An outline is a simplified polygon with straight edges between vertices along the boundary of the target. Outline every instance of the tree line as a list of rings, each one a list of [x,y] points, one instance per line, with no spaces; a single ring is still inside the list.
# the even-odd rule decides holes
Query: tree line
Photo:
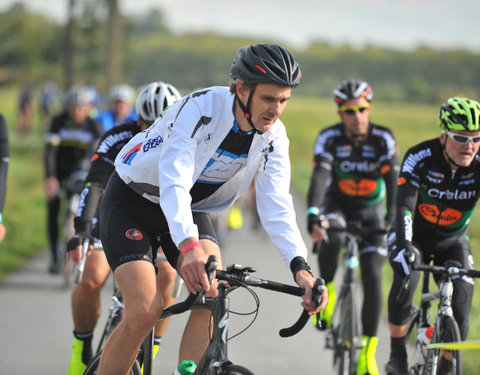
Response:
[[[106,91],[111,80],[112,58],[112,35],[121,34],[120,48],[116,53],[113,66],[118,69],[117,80],[136,86],[155,80],[162,80],[170,82],[183,90],[229,83],[229,69],[236,51],[242,45],[263,42],[279,43],[274,40],[255,40],[239,37],[226,37],[213,33],[176,35],[168,29],[161,11],[153,10],[141,16],[130,17],[120,14],[122,29],[112,32],[108,12],[116,1],[104,0],[104,7],[99,7],[97,1],[83,0],[83,8],[75,15],[74,47],[75,51],[71,69],[75,72],[74,81],[69,83],[65,76],[66,51],[71,46],[65,37],[68,23],[62,24],[43,15],[28,12],[20,2],[0,14],[0,85],[20,84],[27,80],[35,84],[48,80],[56,80],[62,88],[74,83],[95,85],[100,91]],[[310,44],[308,48],[299,51],[287,45],[300,64],[303,74],[303,81],[297,89],[298,94],[322,96],[331,96],[331,92],[340,81],[347,78],[358,78],[368,81],[373,87],[377,98],[386,101],[403,101],[437,103],[452,95],[464,95],[480,99],[480,54],[462,49],[439,50],[425,46],[410,50],[388,49],[372,45],[361,48],[355,48],[349,45],[335,46],[320,40]]]

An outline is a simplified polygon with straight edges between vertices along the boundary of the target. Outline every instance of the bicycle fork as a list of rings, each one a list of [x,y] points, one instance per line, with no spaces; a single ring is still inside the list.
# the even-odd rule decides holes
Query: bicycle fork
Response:
[[[213,328],[212,338],[207,349],[198,364],[195,374],[213,373],[217,373],[216,371],[212,372],[212,370],[221,368],[223,365],[231,363],[228,358],[227,343],[228,337],[229,315],[229,298],[225,296],[225,294],[228,288],[223,282],[219,282],[218,289],[219,296],[223,296],[215,306],[212,312],[214,325]]]

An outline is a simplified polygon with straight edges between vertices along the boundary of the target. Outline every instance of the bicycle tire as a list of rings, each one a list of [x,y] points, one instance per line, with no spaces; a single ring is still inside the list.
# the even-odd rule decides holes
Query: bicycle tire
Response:
[[[139,364],[143,374],[147,374],[148,375],[153,374],[153,349],[154,331],[152,330],[147,336],[144,341],[140,350],[140,354],[138,358],[139,358],[141,362]]]
[[[346,289],[343,297],[340,302],[340,324],[338,330],[338,334],[336,346],[336,352],[338,362],[337,375],[356,375],[356,357],[358,349],[358,323],[356,315],[356,308],[354,299],[353,288],[351,287]]]
[[[412,306],[406,333],[405,338],[407,354],[409,374],[422,374],[423,370],[424,364],[423,362],[419,362],[417,358],[418,345],[424,345],[419,343],[417,338],[420,319],[421,310],[416,306]]]
[[[225,375],[254,375],[253,372],[252,372],[244,367],[232,364],[231,364],[224,366],[221,371],[220,374]]]
[[[101,356],[101,352],[96,354],[92,360],[91,360],[84,373],[84,375],[96,375],[98,371],[98,369],[100,362]],[[138,361],[135,361],[133,366],[129,373],[129,375],[142,375],[141,369],[138,363]]]
[[[451,375],[461,375],[462,360],[461,359],[461,350],[456,350],[428,349],[423,374],[425,375],[429,374],[434,375],[446,374]],[[432,343],[455,342],[461,341],[458,325],[452,316],[442,316],[435,326],[433,336],[431,341]],[[440,369],[440,362],[442,361],[442,357],[445,352],[450,353],[452,358],[451,363],[451,369],[446,372],[442,369]]]

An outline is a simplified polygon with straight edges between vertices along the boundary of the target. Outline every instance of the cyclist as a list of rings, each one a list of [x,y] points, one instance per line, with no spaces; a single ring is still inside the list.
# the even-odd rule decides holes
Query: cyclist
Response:
[[[86,239],[95,238],[96,246],[91,247],[101,251],[91,251],[87,259],[82,279],[72,293],[72,309],[74,324],[74,340],[71,360],[68,375],[83,374],[92,356],[92,343],[93,332],[100,313],[100,292],[108,277],[110,269],[101,246],[99,238],[96,211],[107,182],[114,169],[113,163],[119,151],[134,135],[148,128],[161,113],[181,97],[176,88],[170,84],[160,81],[151,83],[144,88],[139,95],[136,102],[137,121],[132,121],[115,127],[104,134],[94,155],[89,173],[85,181],[85,187],[81,195],[81,200],[75,218],[75,236],[68,242],[68,250],[72,251]],[[166,262],[158,262],[158,280],[163,299],[168,299],[168,304],[173,304],[174,300],[171,295],[176,275],[175,270]],[[162,321],[155,327],[155,355],[162,337],[168,321]]]
[[[415,262],[421,263],[433,256],[434,264],[443,265],[447,259],[461,262],[463,268],[473,269],[473,262],[468,235],[468,224],[480,194],[480,168],[478,151],[480,147],[480,102],[466,98],[454,97],[449,99],[441,106],[439,122],[442,133],[438,138],[425,141],[409,149],[404,157],[398,182],[397,205],[394,232],[389,238],[389,260],[394,272],[394,279],[388,299],[388,311],[391,339],[390,359],[386,366],[386,372],[391,375],[408,374],[405,336],[412,299],[419,277],[418,272],[412,273],[405,301],[397,303],[396,298],[406,275],[410,275],[412,265],[408,262],[409,254],[415,254]],[[473,280],[467,276],[455,280],[452,304],[454,316],[459,326],[462,340],[467,338],[473,291]],[[442,366],[448,367],[449,363],[442,356]]]
[[[101,123],[105,132],[118,125],[132,121],[137,121],[137,116],[135,110],[132,104],[135,97],[135,90],[130,86],[126,84],[118,84],[111,88],[109,95],[111,106],[108,110],[99,112],[95,118],[95,119]]]
[[[59,273],[59,262],[57,250],[59,233],[58,218],[60,207],[60,188],[65,187],[69,176],[76,171],[84,169],[88,165],[95,146],[102,133],[101,125],[88,115],[91,108],[91,99],[90,91],[82,86],[69,89],[65,99],[66,109],[52,119],[46,135],[45,165],[46,173],[45,189],[48,202],[48,219],[47,228],[50,245],[51,257],[49,272],[55,274]]]
[[[116,170],[106,188],[101,204],[100,232],[106,255],[124,296],[126,309],[124,318],[104,347],[98,374],[125,374],[133,362],[141,343],[160,314],[164,305],[155,284],[155,255],[151,250],[161,245],[169,261],[181,274],[189,291],[197,292],[203,287],[212,296],[216,291],[209,284],[204,267],[209,253],[221,258],[208,212],[221,210],[234,203],[248,188],[255,177],[259,214],[266,229],[286,263],[290,268],[298,285],[306,289],[302,304],[311,314],[320,311],[328,301],[325,289],[323,303],[317,308],[311,300],[312,287],[315,281],[306,261],[307,250],[297,226],[291,197],[289,193],[290,169],[286,131],[279,117],[285,108],[292,89],[299,84],[301,73],[297,63],[286,49],[277,45],[260,44],[240,48],[231,67],[231,75],[234,80],[230,87],[212,87],[191,93],[175,104],[144,133],[138,134],[120,152],[115,163]],[[185,360],[198,361],[208,344],[210,312],[196,310],[191,313],[180,347],[180,368]]]
[[[6,194],[7,186],[7,177],[8,167],[10,159],[10,155],[8,135],[8,130],[5,118],[0,112],[0,243],[4,240],[6,234],[6,230],[3,221],[3,216],[2,216],[5,203]]]
[[[398,160],[394,133],[388,128],[372,123],[370,119],[373,92],[371,86],[364,81],[351,79],[342,82],[334,91],[334,100],[337,105],[340,122],[321,131],[316,140],[314,151],[314,166],[307,198],[308,229],[314,242],[314,252],[319,252],[318,260],[321,276],[325,279],[329,294],[330,302],[321,317],[327,327],[332,325],[331,320],[335,299],[334,276],[338,263],[338,255],[345,240],[345,235],[339,232],[328,234],[328,242],[324,235],[324,227],[331,225],[344,227],[349,220],[361,221],[363,228],[385,228],[391,225],[394,215],[394,200],[398,170]],[[376,335],[381,312],[382,301],[381,286],[382,267],[385,261],[387,253],[385,235],[379,234],[364,235],[359,245],[360,261],[364,298],[362,310],[362,348],[357,365],[357,374],[378,374],[375,356],[378,339]],[[384,201],[386,195],[386,215]]]
[[[24,83],[24,85],[19,95],[18,100],[19,117],[18,120],[18,130],[20,134],[29,134],[31,131],[33,126],[34,116],[33,90],[33,88],[30,82]]]

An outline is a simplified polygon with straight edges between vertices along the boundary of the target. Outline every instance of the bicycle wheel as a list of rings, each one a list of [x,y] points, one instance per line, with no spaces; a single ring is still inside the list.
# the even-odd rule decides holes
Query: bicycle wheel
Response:
[[[429,349],[428,348],[423,375],[461,375],[461,350]],[[435,326],[433,336],[431,342],[436,343],[457,342],[461,341],[458,325],[452,316],[442,316]]]
[[[418,327],[420,319],[420,310],[417,306],[412,306],[409,319],[405,340],[407,353],[409,374],[414,374],[419,375],[423,373],[424,362],[420,361],[417,355],[417,352],[422,349],[417,346],[421,345],[424,346],[417,341]]]
[[[84,375],[96,375],[97,373],[101,357],[101,353],[97,353],[97,355],[91,360],[84,373]],[[132,368],[129,373],[129,375],[142,375],[141,369],[137,361],[136,360]]]
[[[351,287],[345,290],[344,295],[340,302],[340,318],[336,348],[336,354],[338,362],[337,375],[356,375],[356,357],[358,349],[358,343],[359,339],[358,332],[358,323],[356,313],[356,308],[354,298],[353,290]]]
[[[241,366],[230,364],[225,366],[221,370],[220,374],[225,375],[254,375],[251,371]]]

